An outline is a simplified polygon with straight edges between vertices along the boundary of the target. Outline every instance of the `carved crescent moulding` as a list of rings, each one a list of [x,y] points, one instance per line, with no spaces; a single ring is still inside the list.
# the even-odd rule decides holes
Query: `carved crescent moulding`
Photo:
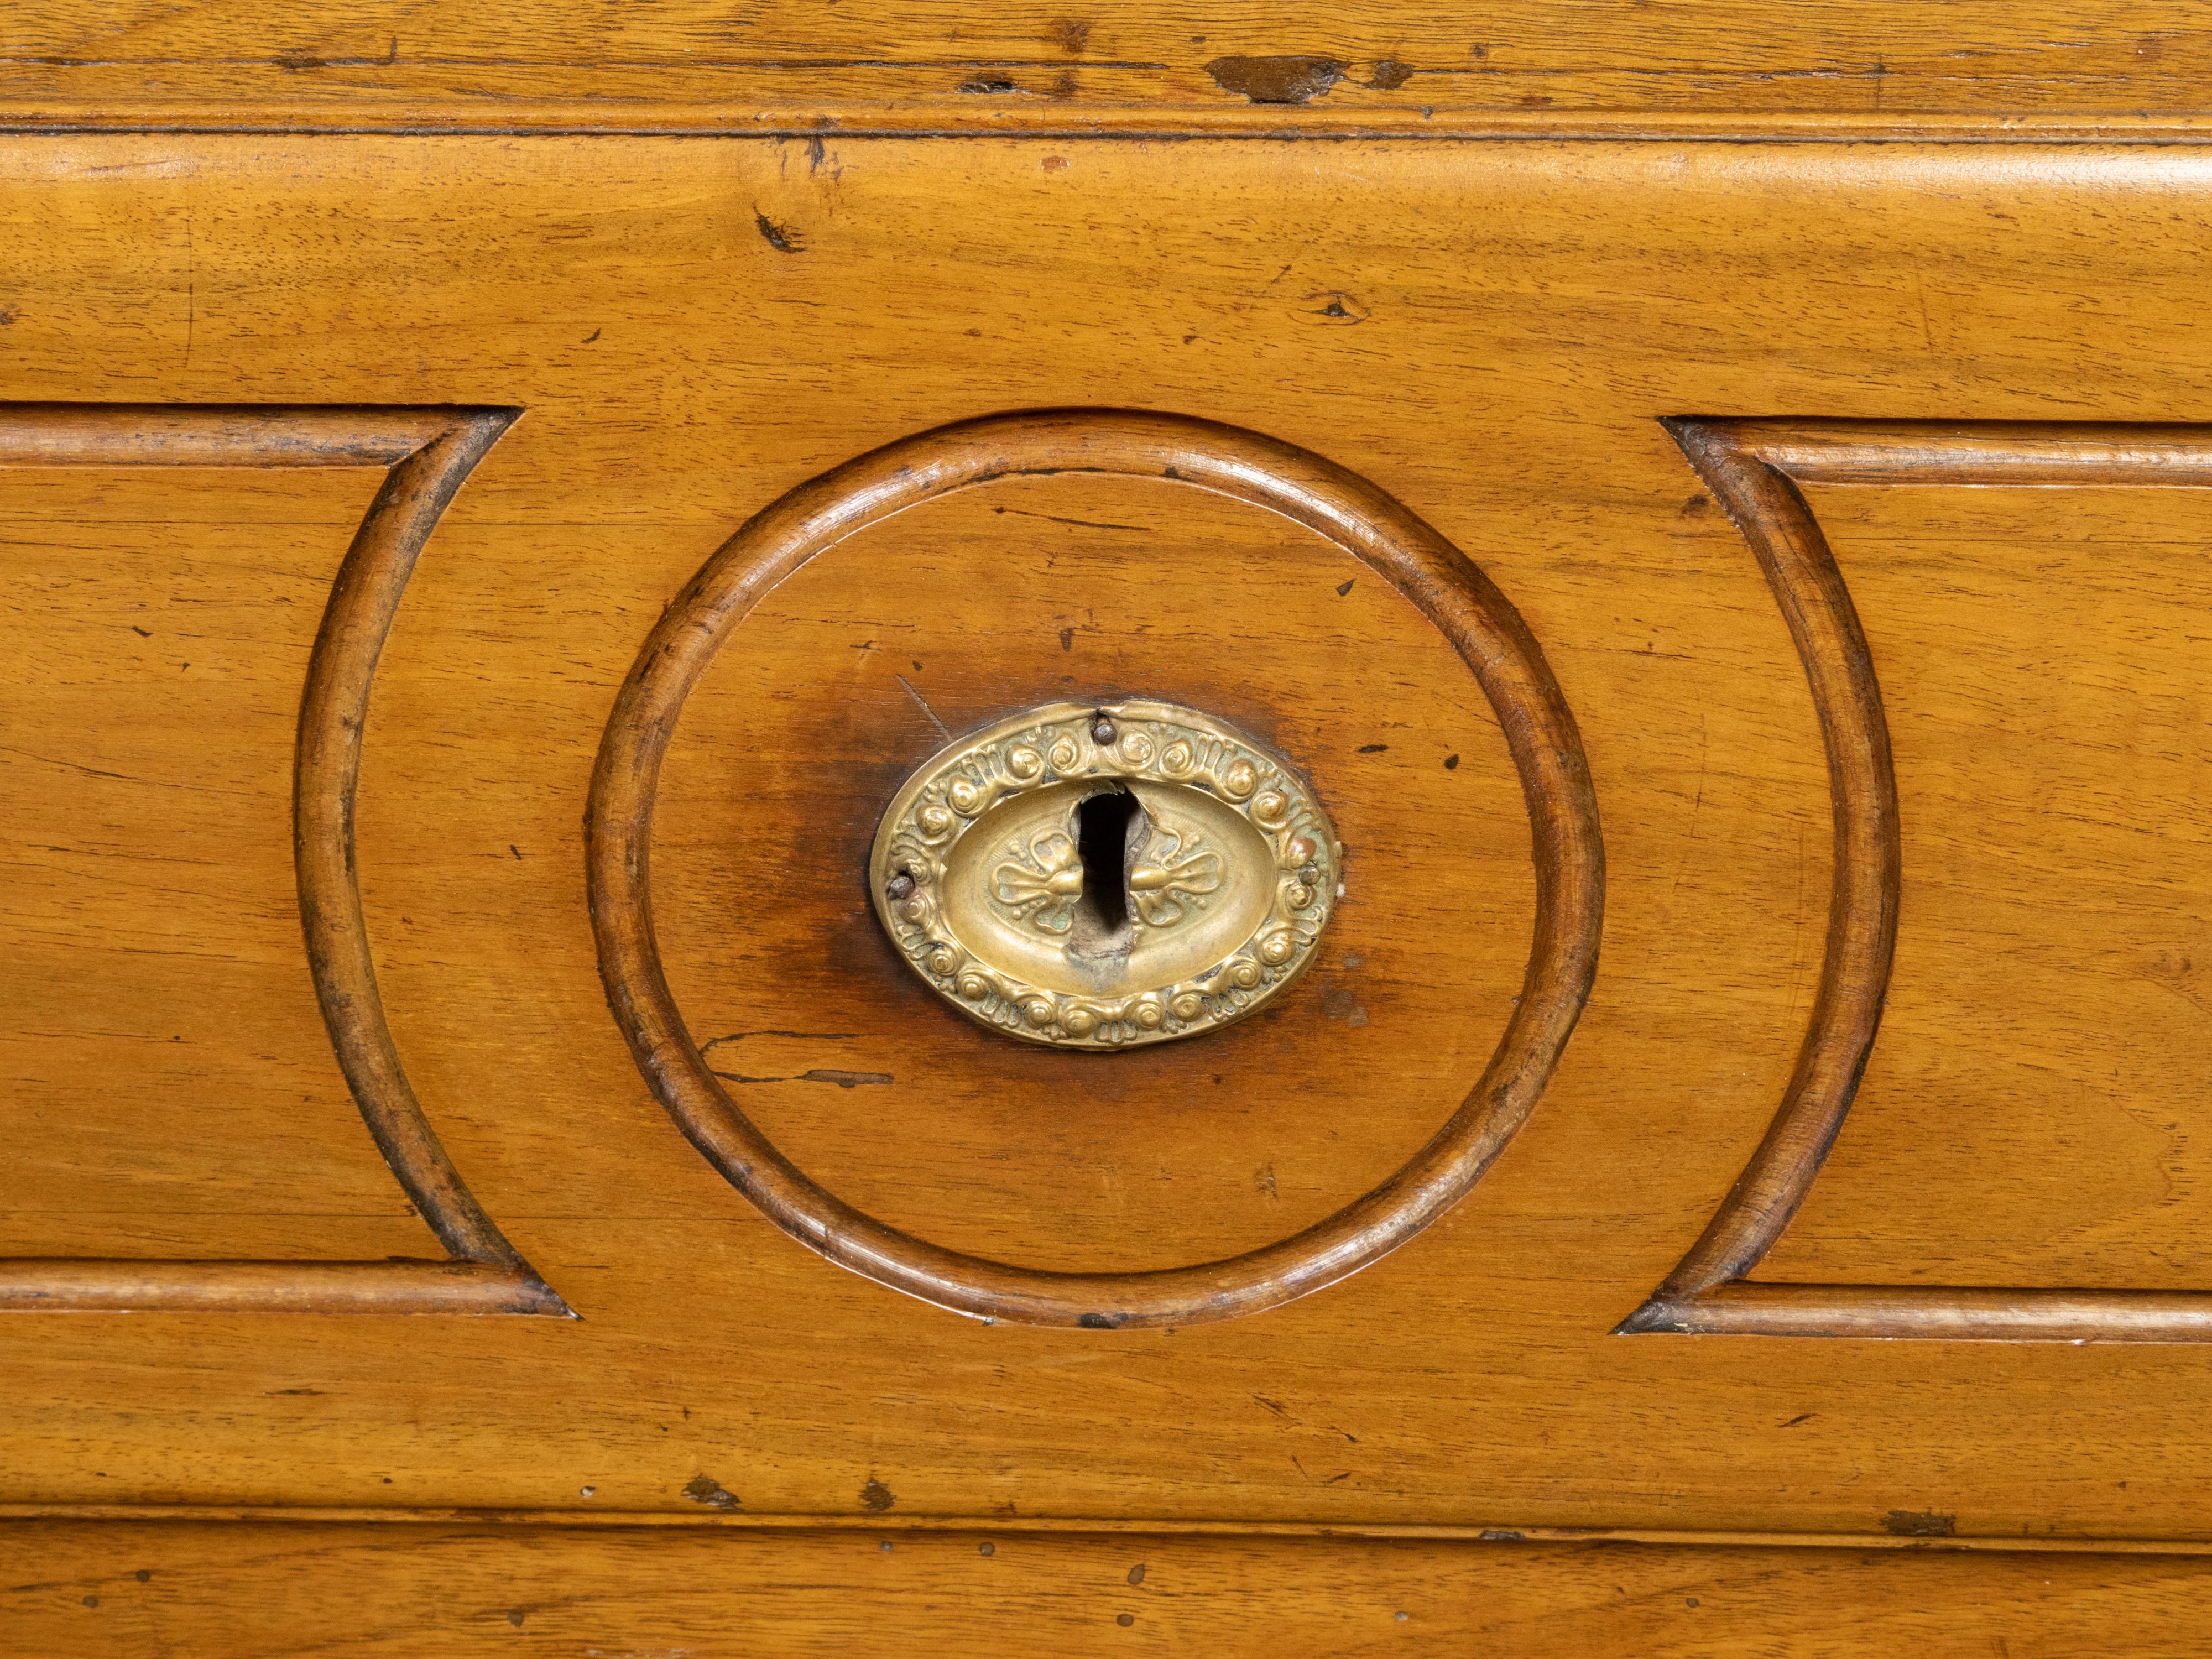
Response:
[[[2212,487],[2212,435],[2204,426],[1686,418],[1664,424],[1748,542],[1790,630],[1820,724],[1829,771],[1834,846],[1829,927],[1818,990],[1793,1073],[1763,1140],[1699,1237],[1668,1279],[1618,1328],[1620,1333],[2065,1341],[2204,1342],[2212,1340],[2212,1291],[1784,1282],[1750,1277],[1795,1218],[1845,1121],[1875,1042],[1891,975],[1903,881],[1899,804],[1887,717],[1871,653],[1840,569],[1802,490],[1805,484]]]
[[[506,1237],[468,1189],[435,1134],[408,1079],[383,1009],[356,871],[354,810],[374,673],[414,567],[434,529],[471,471],[522,411],[511,408],[468,407],[0,404],[0,466],[356,467],[386,475],[338,569],[310,656],[295,743],[293,818],[295,871],[307,955],[326,1029],[354,1101],[392,1174],[447,1253],[447,1259],[371,1261],[30,1258],[0,1260],[0,1310],[525,1314],[574,1316]]]
[[[1000,415],[924,433],[861,456],[794,489],[747,521],[676,597],[645,641],[615,703],[598,757],[586,818],[590,908],[609,1005],[648,1085],[684,1133],[737,1189],[790,1236],[841,1266],[918,1298],[972,1316],[1035,1324],[1110,1328],[1184,1325],[1257,1312],[1321,1289],[1368,1266],[1435,1221],[1468,1191],[1534,1107],[1583,1007],[1596,968],[1603,903],[1603,857],[1595,798],[1577,726],[1535,641],[1506,597],[1447,539],[1374,484],[1312,453],[1250,432],[1182,416],[1123,410],[1073,410]],[[1531,821],[1536,896],[1534,940],[1522,992],[1486,1070],[1455,1113],[1401,1170],[1371,1191],[1302,1232],[1227,1260],[1142,1273],[1051,1273],[963,1255],[902,1232],[847,1205],[796,1168],[735,1104],[693,1042],[659,963],[651,917],[649,845],[658,778],[679,712],[705,670],[766,592],[846,537],[911,507],[996,479],[1074,470],[1150,479],[1214,493],[1273,511],[1330,540],[1402,593],[1454,645],[1498,715]]]

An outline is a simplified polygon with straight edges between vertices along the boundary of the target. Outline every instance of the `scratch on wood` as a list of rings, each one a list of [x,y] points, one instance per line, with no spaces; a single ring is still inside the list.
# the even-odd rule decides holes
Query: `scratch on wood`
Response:
[[[734,1043],[749,1038],[764,1036],[826,1041],[854,1040],[860,1034],[848,1033],[822,1033],[783,1030],[762,1030],[732,1033],[713,1038],[701,1046],[701,1053],[704,1054],[722,1045]]]
[[[1146,533],[1155,533],[1152,527],[1105,521],[1093,521],[1002,506],[994,507],[994,513],[1001,515],[1011,514],[1075,526]]]
[[[828,1083],[848,1090],[862,1085],[890,1085],[896,1082],[895,1075],[890,1073],[858,1072],[817,1067],[795,1076],[754,1076],[716,1070],[713,1074],[725,1080],[745,1085],[770,1084],[791,1081]]]
[[[942,740],[950,743],[951,732],[922,696],[903,675],[895,675],[909,696],[934,728]]]

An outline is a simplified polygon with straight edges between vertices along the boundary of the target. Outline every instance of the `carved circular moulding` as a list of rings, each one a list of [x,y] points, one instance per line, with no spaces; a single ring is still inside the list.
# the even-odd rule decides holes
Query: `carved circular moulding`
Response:
[[[1182,706],[1133,699],[1103,707],[1058,702],[1028,710],[945,747],[909,777],[885,811],[872,851],[869,881],[878,915],[906,961],[948,1001],[981,1023],[1027,1041],[1102,1053],[1215,1030],[1259,1009],[1306,970],[1340,886],[1341,845],[1311,788],[1288,763],[1225,723]]]
[[[1534,638],[1506,597],[1443,536],[1374,484],[1312,453],[1253,433],[1184,417],[1121,410],[1073,410],[998,416],[927,432],[860,457],[793,490],[750,520],[677,595],[647,638],[614,705],[598,759],[586,821],[591,913],[609,1005],[648,1085],[694,1146],[780,1229],[842,1267],[921,1299],[975,1316],[1036,1324],[1109,1328],[1176,1326],[1255,1313],[1328,1286],[1406,1243],[1464,1197],[1534,1109],[1580,1014],[1595,972],[1603,904],[1603,856],[1591,782],[1576,724]],[[765,592],[844,538],[905,509],[992,480],[1073,471],[1148,478],[1218,494],[1274,512],[1328,538],[1406,597],[1455,647],[1490,702],[1516,769],[1530,822],[1536,918],[1524,986],[1484,1073],[1438,1131],[1381,1185],[1300,1232],[1232,1258],[1151,1272],[1051,1272],[969,1255],[909,1235],[852,1207],[799,1171],[734,1103],[694,1042],[661,968],[651,918],[650,845],[653,799],[670,739],[691,689]],[[1016,914],[1064,896],[1066,868],[1046,871],[1035,837],[1092,796],[1048,793],[1061,781],[1097,793],[1108,761],[1149,819],[1153,795],[1170,830],[1176,810],[1221,811],[1203,822],[1224,855],[1248,833],[1272,848],[1273,893],[1249,928],[1258,961],[1290,973],[1310,957],[1340,865],[1334,835],[1309,790],[1285,811],[1311,813],[1315,882],[1279,866],[1290,842],[1257,816],[1259,797],[1291,769],[1218,721],[1167,704],[1045,708],[1018,718],[1001,763],[1036,773],[1004,799],[1033,803],[975,844],[988,913],[999,848],[1030,832],[1028,883],[1008,878],[1003,905]],[[1222,1016],[1205,1005],[1187,1017],[1163,1001],[1158,1028],[1145,1026],[1133,987],[1110,1000],[1127,1012],[1085,1030],[1078,1010],[1109,1004],[1031,974],[1031,999],[963,994],[961,965],[916,964],[981,1018],[1018,1014],[1026,1036],[1050,1030],[1084,1044],[1160,1040]],[[1171,726],[1243,752],[1252,793],[1235,757],[1200,762],[1212,784],[1170,798],[1145,781],[1179,738]],[[892,894],[903,807],[895,801],[890,840],[875,848],[877,904],[902,907],[925,884]],[[960,776],[931,763],[910,785],[917,830],[940,785],[949,812]],[[1088,757],[1060,768],[1053,750],[1087,720]],[[1200,898],[1194,872],[1179,892],[1167,881],[1146,890],[1168,903]],[[1219,956],[1159,988],[1206,981]],[[884,915],[892,929],[927,921],[924,915]],[[981,817],[985,774],[967,774]],[[1050,1015],[1032,1021],[1030,1006],[1049,992]],[[1228,931],[1245,935],[1244,913],[1230,907]],[[1310,887],[1315,902],[1300,907],[1291,887]],[[1136,762],[1139,735],[1154,752]]]

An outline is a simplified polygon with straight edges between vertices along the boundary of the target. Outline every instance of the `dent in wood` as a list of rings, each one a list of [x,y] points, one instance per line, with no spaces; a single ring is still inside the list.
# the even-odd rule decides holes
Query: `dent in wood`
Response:
[[[1347,65],[1336,58],[1316,56],[1228,56],[1215,58],[1205,65],[1206,72],[1224,91],[1243,96],[1255,105],[1297,105],[1325,94],[1346,76]],[[1393,87],[1402,84],[1402,78],[1387,82]]]

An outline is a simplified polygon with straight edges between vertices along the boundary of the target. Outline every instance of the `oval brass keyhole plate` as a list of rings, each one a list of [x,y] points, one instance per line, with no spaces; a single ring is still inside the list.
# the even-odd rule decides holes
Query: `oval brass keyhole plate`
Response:
[[[1177,704],[1129,700],[1102,707],[1060,702],[1036,708],[951,744],[919,768],[891,800],[872,844],[869,878],[877,914],[904,958],[943,996],[978,1021],[1030,1042],[1099,1052],[1196,1035],[1249,1015],[1304,971],[1340,890],[1342,849],[1312,789],[1285,760],[1222,721]]]

